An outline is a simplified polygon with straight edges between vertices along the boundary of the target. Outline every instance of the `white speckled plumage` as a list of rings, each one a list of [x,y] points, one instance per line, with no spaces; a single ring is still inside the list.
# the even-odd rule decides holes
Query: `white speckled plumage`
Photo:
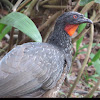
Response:
[[[20,46],[20,45],[16,47],[17,48],[11,50],[2,60],[0,64],[0,72],[2,76],[0,78],[0,83],[2,83],[2,81],[6,81],[6,78],[10,77],[9,78],[8,82],[9,84],[14,81],[16,77],[17,78],[21,77],[22,73],[24,75],[26,71],[27,74],[30,73],[32,74],[29,76],[34,77],[28,82],[30,83],[33,79],[35,84],[35,80],[37,85],[34,86],[34,85],[32,82],[33,86],[30,87],[34,89],[32,90],[35,90],[35,87],[39,85],[40,86],[42,86],[43,85],[43,87],[45,90],[50,88],[54,86],[57,83],[52,81],[53,80],[57,81],[55,77],[60,77],[59,72],[60,70],[62,73],[63,69],[64,61],[64,56],[62,52],[57,50],[59,49],[55,47],[53,47],[53,45],[45,43],[42,43],[42,46],[41,43],[33,43],[29,42],[31,43],[26,43]],[[20,83],[16,78],[16,88],[15,86],[9,87],[6,87],[5,84],[0,85],[0,96],[4,95],[3,94],[3,90],[4,92],[6,88],[6,96],[16,96],[23,95],[25,93],[25,89],[28,91],[24,86],[26,81],[22,83]],[[53,78],[53,73],[55,73],[55,72],[59,73],[54,77]],[[21,92],[19,92],[18,88],[22,88]],[[45,83],[48,84],[50,84],[50,86],[44,85]],[[47,45],[49,49],[45,49],[45,51],[44,52],[44,48],[47,48]],[[15,75],[13,78],[9,75]],[[60,60],[61,62],[62,60],[63,64],[59,63]],[[14,89],[12,92],[11,88],[15,88]],[[55,70],[54,70],[53,66],[54,67],[55,65]],[[51,50],[49,53],[48,51],[51,49]],[[22,80],[24,80],[23,77]],[[58,72],[56,71],[59,70]],[[52,77],[51,79],[49,78]],[[22,85],[21,87],[19,86]],[[45,62],[44,60],[45,58]],[[7,89],[8,88],[8,92]],[[18,93],[17,91],[18,89]],[[49,56],[46,56],[47,55]],[[62,57],[59,57],[60,56]],[[5,92],[4,93],[5,95]]]

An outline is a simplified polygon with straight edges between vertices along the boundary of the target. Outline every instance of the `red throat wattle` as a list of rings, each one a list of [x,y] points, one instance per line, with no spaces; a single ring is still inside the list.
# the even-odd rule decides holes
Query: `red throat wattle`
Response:
[[[70,35],[68,36],[72,36],[75,32],[79,25],[77,24],[78,25],[75,24],[73,25],[66,25],[65,29],[64,30]]]

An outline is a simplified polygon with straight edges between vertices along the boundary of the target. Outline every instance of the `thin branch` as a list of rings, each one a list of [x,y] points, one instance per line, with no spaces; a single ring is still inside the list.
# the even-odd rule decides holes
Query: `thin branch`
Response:
[[[20,45],[30,40],[30,39],[31,38],[27,37],[23,39],[18,43]]]
[[[41,26],[37,29],[41,32],[44,28],[45,28],[51,24],[49,23],[52,23],[55,19],[56,21],[56,18],[63,12],[59,11],[57,12],[49,19]]]
[[[18,45],[22,39],[23,35],[21,31],[19,31],[18,34],[18,36],[16,44]]]
[[[86,65],[89,58],[92,46],[94,33],[94,27],[92,23],[91,26],[91,33],[89,45],[87,50],[88,50],[86,55],[86,59],[84,61],[82,65],[82,67],[78,75],[78,76],[73,85],[69,92],[68,97],[67,95],[68,99],[71,95],[74,89],[79,81],[80,78]]]
[[[77,11],[77,10],[80,6],[79,2],[80,4],[80,0],[78,0],[78,1],[74,9],[73,10],[73,11]]]
[[[100,21],[100,13],[96,14],[96,16],[94,20],[94,24],[95,23]]]
[[[18,0],[12,9],[13,12],[16,12],[16,10],[19,5],[22,1],[23,0]]]
[[[40,6],[48,2],[50,0],[44,0],[46,1],[41,1],[39,4]]]
[[[75,90],[72,92],[76,93],[81,94],[88,94],[88,91],[82,91]],[[95,91],[94,94],[96,94],[100,95],[100,91]]]
[[[38,1],[39,0],[32,0],[31,4],[29,6],[24,12],[25,15],[30,16],[32,10]]]
[[[92,1],[90,2],[84,6],[80,13],[85,14],[92,6],[92,5],[96,2]]]
[[[64,6],[52,5],[44,5],[41,7],[52,9],[66,9],[67,7],[68,6]]]
[[[2,2],[7,5],[11,8],[13,8],[13,4],[8,0],[0,0]]]
[[[0,56],[8,49],[9,45],[8,44],[1,50],[0,51]]]
[[[47,42],[48,38],[50,34],[53,29],[54,25],[54,23],[52,24],[51,25],[48,30],[46,35],[43,40],[43,42]]]
[[[33,0],[26,0],[26,2],[25,2],[19,7],[18,8],[16,11],[18,12],[19,11],[25,7],[28,3],[32,1]]]
[[[82,66],[80,61],[77,59],[76,58],[76,62],[79,70],[80,69],[81,69]]]
[[[74,38],[72,39],[72,43],[76,42],[76,41],[87,33],[90,29],[90,28],[86,29],[85,29],[79,34]]]
[[[13,39],[14,31],[14,27],[12,27],[12,29],[10,33],[10,38],[8,50],[9,52],[11,50],[13,43]]]

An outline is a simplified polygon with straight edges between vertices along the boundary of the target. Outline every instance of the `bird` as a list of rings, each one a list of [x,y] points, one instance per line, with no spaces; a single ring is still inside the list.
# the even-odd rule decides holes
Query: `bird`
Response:
[[[21,45],[18,45],[15,47],[4,56],[0,61],[0,98],[12,98],[16,97],[17,98],[27,96],[32,94],[33,97],[35,97],[36,93],[38,94],[37,96],[38,98],[38,95],[42,95],[49,90],[56,86],[57,81],[59,80],[63,72],[65,66],[67,63],[66,71],[69,72],[72,60],[71,47],[72,49],[71,39],[72,35],[73,35],[80,24],[84,23],[88,23],[92,24],[92,21],[84,16],[83,14],[77,12],[71,11],[68,12],[64,12],[61,16],[60,15],[57,19],[55,23],[54,29],[47,41],[46,43],[32,42],[25,43]]]

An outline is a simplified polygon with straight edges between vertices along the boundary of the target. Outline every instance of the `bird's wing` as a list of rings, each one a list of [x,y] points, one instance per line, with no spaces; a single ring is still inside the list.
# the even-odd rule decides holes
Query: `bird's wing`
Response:
[[[53,67],[50,63],[52,63],[52,56],[51,59],[47,56],[45,55],[48,53],[45,49],[45,52],[44,49],[46,45],[42,46],[37,44],[38,43],[32,44],[33,43],[29,43],[24,45],[18,46],[14,49],[12,50],[1,60],[0,65],[0,97],[7,96],[5,97],[14,96],[18,96],[26,94],[31,92],[41,87],[50,77],[52,73]],[[55,70],[57,71],[59,69]],[[52,51],[51,53],[53,53]],[[54,66],[56,67],[58,66]],[[40,53],[41,52],[43,53]]]

